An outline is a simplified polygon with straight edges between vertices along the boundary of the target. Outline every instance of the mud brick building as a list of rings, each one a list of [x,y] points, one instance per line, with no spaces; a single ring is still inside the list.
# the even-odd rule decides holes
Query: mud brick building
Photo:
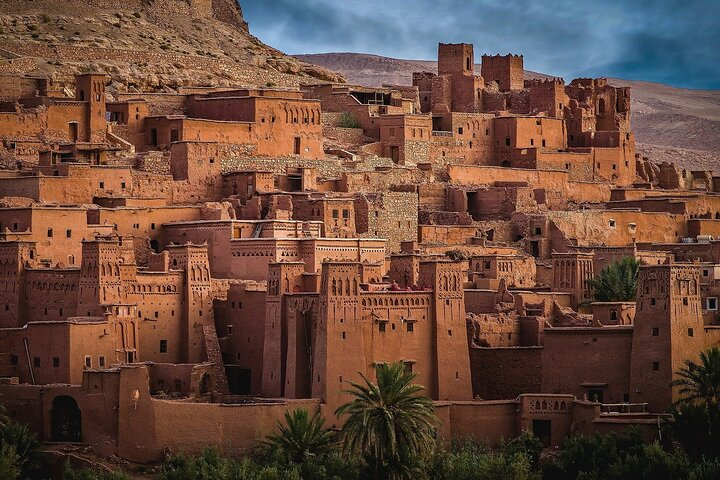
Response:
[[[494,444],[530,429],[548,445],[558,445],[570,432],[605,433],[633,424],[656,436],[658,419],[679,396],[669,384],[683,362],[720,343],[720,178],[710,172],[688,171],[636,155],[630,120],[630,89],[610,86],[606,79],[524,80],[523,56],[484,55],[478,75],[472,44],[439,44],[437,73],[415,73],[412,85],[374,88],[313,80],[295,89],[239,85],[216,87],[187,86],[173,91],[117,91],[102,72],[82,75],[62,88],[45,78],[0,75],[0,362],[0,395],[10,415],[29,424],[42,440],[85,444],[98,454],[151,464],[169,451],[194,452],[211,443],[235,451],[251,451],[289,408],[319,408],[330,425],[339,425],[332,412],[349,397],[341,391],[380,362],[403,362],[435,402],[442,437],[468,436]],[[612,262],[628,256],[641,261],[636,302],[595,302],[587,281]],[[242,24],[215,2],[189,2],[192,9]]]

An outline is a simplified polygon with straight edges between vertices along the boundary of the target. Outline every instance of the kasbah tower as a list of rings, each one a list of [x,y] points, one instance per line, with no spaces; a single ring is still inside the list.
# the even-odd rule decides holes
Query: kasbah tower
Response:
[[[303,64],[257,42],[252,63],[214,52],[223,35],[243,42],[250,38],[239,6],[228,0],[100,1],[72,0],[65,8],[92,18],[122,10],[127,47],[76,45],[3,37],[0,67],[0,397],[10,416],[27,424],[42,442],[80,443],[97,455],[141,463],[160,463],[168,452],[196,453],[209,444],[245,454],[271,433],[288,409],[320,410],[329,426],[343,426],[333,412],[349,399],[350,382],[374,381],[376,365],[400,362],[434,402],[439,438],[468,437],[494,445],[529,429],[547,445],[558,445],[572,433],[605,433],[636,425],[649,439],[681,392],[670,385],[680,368],[720,342],[720,194],[720,176],[638,154],[631,124],[631,90],[599,78],[528,78],[522,55],[482,54],[479,70],[472,44],[438,44],[436,71],[417,72],[402,85],[358,86],[323,68]],[[635,300],[598,301],[590,283],[604,268],[629,257],[640,263]],[[131,30],[136,23],[159,28],[183,28],[179,19],[189,19],[208,36],[203,47],[179,49],[141,47]],[[14,2],[0,0],[12,18],[24,14]]]

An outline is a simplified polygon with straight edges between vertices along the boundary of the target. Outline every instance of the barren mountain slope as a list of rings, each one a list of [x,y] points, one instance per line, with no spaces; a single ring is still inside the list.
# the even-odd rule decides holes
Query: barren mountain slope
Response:
[[[669,160],[675,161],[686,168],[720,170],[720,90],[707,91],[682,89],[649,82],[610,79],[611,84],[632,87],[632,123],[636,136],[639,152],[650,156],[655,161]],[[407,85],[412,82],[412,71],[436,71],[436,61],[401,60],[371,55],[347,53],[327,53],[329,54],[297,55],[296,58],[342,73],[349,82],[373,86],[385,84],[400,84]],[[547,75],[526,71],[526,78],[547,77]],[[480,66],[476,64],[476,71],[480,71]]]
[[[0,73],[16,73],[49,76],[58,84],[70,83],[74,73],[98,70],[112,75],[111,89],[153,91],[172,89],[185,85],[227,85],[292,86],[304,82],[321,80],[343,81],[340,76],[323,68],[306,64],[265,45],[249,34],[239,5],[232,0],[0,0]]]

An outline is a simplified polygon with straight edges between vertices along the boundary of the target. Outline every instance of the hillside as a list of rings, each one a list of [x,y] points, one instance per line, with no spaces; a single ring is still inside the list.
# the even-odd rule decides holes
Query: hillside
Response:
[[[245,85],[270,86],[293,86],[303,82],[322,80],[343,81],[340,76],[323,68],[306,64],[265,45],[249,33],[239,5],[233,0],[0,0],[0,73],[48,76],[59,86],[71,83],[73,74],[94,70],[108,73],[113,79],[109,90],[167,91],[183,86]]]
[[[632,122],[638,145],[638,151],[657,161],[675,161],[686,168],[697,169],[720,170],[720,90],[709,91],[682,89],[655,83],[610,79],[611,84],[632,87]],[[297,55],[296,58],[336,71],[344,75],[350,83],[374,86],[385,84],[411,84],[413,71],[436,71],[436,61],[403,60],[371,55],[347,53],[327,53],[329,54]],[[548,77],[539,73],[526,71],[526,78]],[[475,67],[479,74],[480,65]]]

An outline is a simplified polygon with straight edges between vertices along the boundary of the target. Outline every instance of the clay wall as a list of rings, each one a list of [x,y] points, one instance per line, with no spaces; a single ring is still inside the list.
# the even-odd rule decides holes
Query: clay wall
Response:
[[[545,328],[544,333],[544,347],[542,351],[542,391],[550,393],[569,392],[581,398],[592,390],[602,390],[603,396],[602,401],[606,403],[619,403],[628,401],[631,389],[629,381],[631,347],[633,339],[633,327],[606,327],[598,328],[574,327],[566,328]],[[568,357],[574,360],[568,362]]]
[[[497,446],[504,440],[515,438],[518,434],[516,418],[517,402],[513,400],[501,400],[503,401],[469,402],[459,402],[453,401],[450,406],[450,426],[452,438],[471,438],[478,442],[492,447]]]
[[[394,186],[398,185],[415,183],[416,179],[413,170],[406,168],[394,168],[371,171],[343,172],[336,189],[342,192],[378,192],[390,190]]]
[[[544,370],[542,363],[543,347],[513,347],[471,348],[470,359],[473,382],[473,393],[475,397],[486,400],[514,399],[519,395],[525,393],[541,393]]]
[[[544,189],[548,192],[556,192],[557,196],[547,195],[546,202],[549,208],[558,209],[570,202],[589,202],[593,203],[607,201],[610,196],[610,186],[606,184],[583,182],[570,182],[568,172],[561,172],[477,166],[457,165],[449,165],[448,170],[451,183],[463,185],[491,185],[496,182],[526,182],[536,189]]]
[[[36,249],[39,260],[47,259],[53,265],[59,263],[65,265],[79,265],[81,257],[81,240],[92,238],[94,234],[107,232],[108,228],[88,225],[85,208],[74,207],[42,207],[37,206],[28,208],[6,208],[0,209],[0,224],[3,228],[8,228],[12,233],[5,233],[5,238],[9,239],[13,237],[20,239],[37,242]]]
[[[61,321],[73,316],[77,315],[77,308],[79,276],[79,269],[26,269],[25,274],[22,280],[24,284],[22,288],[24,295],[22,307],[16,319],[19,327],[30,321]],[[77,260],[78,266],[81,259],[80,248],[77,248],[78,252]]]
[[[47,95],[47,80],[39,78],[10,75],[0,75],[0,101],[5,102],[14,101],[24,97],[30,97],[43,96]]]
[[[652,242],[674,242],[686,236],[686,225],[684,216],[673,214],[649,212],[640,212],[629,210],[614,210],[610,211],[594,210],[553,212],[547,214],[547,218],[553,223],[554,233],[562,232],[561,236],[570,239],[576,240],[578,245],[591,245],[622,246],[631,245],[634,238],[637,243]],[[550,240],[552,247],[558,251],[564,251],[562,245],[566,240],[562,240],[558,237],[553,238],[551,233]]]

